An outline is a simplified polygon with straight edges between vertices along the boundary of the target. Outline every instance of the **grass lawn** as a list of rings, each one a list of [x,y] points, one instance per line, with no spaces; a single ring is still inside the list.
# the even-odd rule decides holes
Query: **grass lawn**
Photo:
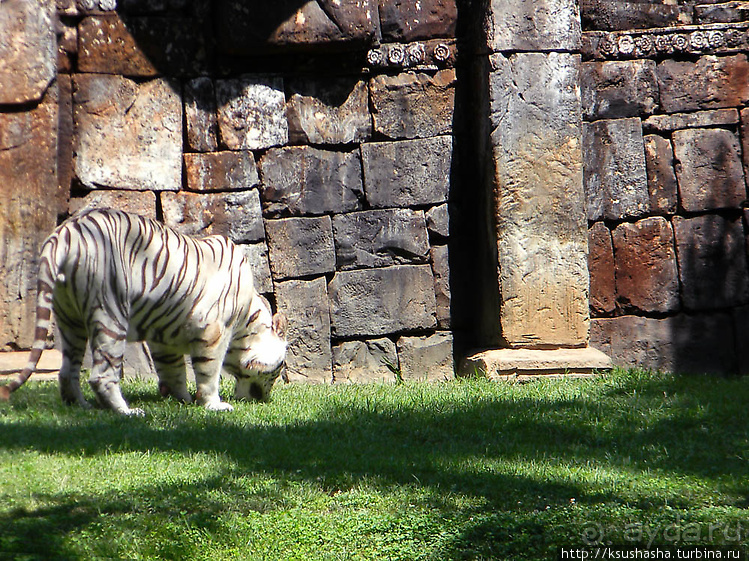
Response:
[[[214,413],[158,398],[154,382],[129,382],[123,390],[131,405],[145,408],[145,418],[123,418],[102,410],[86,411],[61,405],[56,383],[29,383],[0,408],[0,559],[305,559],[555,559],[558,547],[591,544],[746,545],[749,531],[749,378],[676,377],[637,371],[619,371],[591,380],[539,381],[517,386],[476,379],[437,384],[322,386],[278,386],[270,404],[236,404],[234,413]]]

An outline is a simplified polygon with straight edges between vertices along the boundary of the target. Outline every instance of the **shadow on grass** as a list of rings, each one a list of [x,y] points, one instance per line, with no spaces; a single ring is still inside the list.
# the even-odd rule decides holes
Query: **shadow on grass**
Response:
[[[89,455],[130,451],[222,454],[236,467],[225,474],[196,479],[194,486],[140,488],[127,496],[46,497],[57,506],[30,512],[18,509],[0,517],[0,527],[5,528],[3,548],[11,553],[30,552],[42,556],[58,552],[67,532],[94,523],[98,516],[133,513],[147,506],[168,517],[198,509],[206,515],[196,522],[209,530],[224,504],[203,499],[217,489],[225,491],[230,478],[260,473],[291,481],[312,482],[330,494],[348,490],[364,480],[383,489],[414,485],[427,490],[431,507],[451,516],[448,497],[457,494],[480,498],[485,506],[471,514],[471,521],[442,553],[448,557],[507,555],[501,547],[550,547],[555,535],[546,517],[534,515],[575,501],[577,505],[624,504],[647,510],[660,510],[665,504],[690,509],[691,493],[668,488],[684,478],[697,478],[716,486],[738,506],[745,507],[749,491],[746,474],[749,433],[745,415],[749,384],[741,380],[633,376],[580,386],[552,398],[553,384],[536,393],[531,389],[498,388],[482,382],[458,382],[440,387],[409,386],[373,389],[317,389],[325,395],[309,415],[247,424],[241,409],[233,415],[217,415],[169,404],[167,428],[156,419],[121,419],[107,412],[75,413],[72,423],[26,422],[6,425],[0,434],[0,446],[9,449],[32,449],[46,454]],[[248,498],[242,509],[258,511],[282,507],[283,496],[261,494]],[[636,486],[649,478],[664,482],[652,492]],[[612,479],[597,482],[585,475],[601,468]],[[151,400],[151,391],[128,396],[132,404]],[[282,400],[291,401],[306,390],[283,389]],[[636,478],[634,489],[616,481],[619,476]],[[189,558],[189,551],[175,553]],[[43,533],[44,541],[32,539]]]

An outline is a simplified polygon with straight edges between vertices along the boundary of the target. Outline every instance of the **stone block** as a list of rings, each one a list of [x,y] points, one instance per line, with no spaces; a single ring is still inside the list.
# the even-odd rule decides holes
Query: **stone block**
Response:
[[[668,59],[658,63],[657,70],[662,108],[667,113],[740,106],[745,105],[749,99],[749,82],[746,78],[749,73],[749,64],[746,54],[719,57],[712,55],[702,56],[696,62]]]
[[[611,233],[603,222],[596,222],[589,230],[588,244],[589,248],[588,259],[588,264],[590,279],[590,308],[594,315],[612,314],[616,307],[615,266]]]
[[[455,369],[453,351],[453,338],[450,332],[437,332],[428,336],[403,337],[399,338],[397,344],[401,374],[405,380],[416,380],[439,381],[449,380],[455,378]]]
[[[517,349],[501,348],[478,352],[465,358],[460,365],[460,375],[468,377],[480,376],[497,381],[521,382],[544,376],[552,378],[571,377],[583,377],[610,370],[612,366],[610,358],[602,352],[592,347],[581,348],[533,349]]]
[[[337,272],[328,286],[332,332],[335,337],[375,336],[406,331],[429,329],[436,327],[434,281],[430,265],[405,265],[378,269],[367,269]]]
[[[161,202],[165,224],[185,234],[198,236],[215,235],[225,235],[238,244],[263,240],[265,236],[258,190],[254,190],[231,193],[211,193],[207,194],[184,192],[173,193],[167,192],[161,194]]]
[[[395,382],[395,375],[391,368],[398,368],[398,357],[395,343],[387,338],[359,341],[347,341],[333,346],[332,352],[333,356],[333,376],[334,382],[349,382],[353,383],[374,382]]]
[[[583,124],[583,150],[586,155],[584,173],[588,220],[594,221],[602,219],[617,220],[642,216],[650,210],[646,163],[644,153],[641,122],[639,117],[613,120],[604,120]]]
[[[274,279],[296,278],[323,274],[333,272],[336,266],[336,261],[331,220],[329,216],[312,218],[290,218],[266,221],[265,226],[267,233],[268,245],[270,257],[270,264]]]
[[[95,190],[82,197],[71,198],[69,204],[69,211],[70,215],[93,208],[111,208],[125,211],[156,220],[156,194],[151,191],[128,192],[120,190]]]
[[[686,211],[693,212],[723,208],[738,208],[746,198],[746,187],[740,155],[739,143],[735,134],[725,129],[687,129],[673,132],[674,151],[681,204]]]
[[[60,18],[58,25],[57,34],[58,34],[57,49],[57,70],[58,74],[69,74],[75,71],[78,51],[78,33],[77,22],[66,18],[64,19]],[[59,8],[58,6],[58,14],[62,15]]]
[[[222,152],[202,153],[184,153],[184,160],[187,185],[188,190],[200,192],[236,190],[247,190],[259,185],[259,175],[253,154],[249,151],[226,151]]]
[[[215,91],[213,81],[206,77],[199,77],[187,82],[184,89],[185,119],[187,131],[187,141],[189,148],[197,152],[207,152],[216,150],[218,146],[218,127]]]
[[[0,104],[23,104],[40,101],[56,74],[57,46],[55,31],[55,6],[53,2],[45,1],[10,0],[0,3],[0,28],[2,32],[0,42]]]
[[[330,151],[307,146],[270,149],[260,161],[260,168],[262,179],[262,198],[265,211],[270,215],[313,215],[348,212],[360,209],[363,192],[360,157],[358,151],[352,152]]]
[[[434,75],[421,72],[407,72],[393,76],[381,74],[372,78],[369,85],[371,96],[375,131],[389,138],[420,138],[451,134],[454,113],[456,77],[454,68],[437,71]]]
[[[311,280],[290,280],[276,284],[276,293],[278,308],[288,317],[288,347],[286,360],[288,377],[291,381],[329,383],[333,381],[332,366],[332,355],[330,339],[331,329],[326,283],[324,277]]]
[[[673,231],[669,222],[661,217],[649,217],[634,223],[622,223],[612,231],[614,254],[616,258],[616,285],[618,301],[625,310],[634,308],[643,312],[664,313],[675,311],[679,308],[679,284]]]
[[[719,2],[714,4],[706,3],[694,6],[696,23],[703,24],[737,22],[744,22],[749,20],[749,4],[744,1],[734,1],[730,2]]]
[[[740,127],[742,142],[743,163],[745,170],[745,178],[749,178],[749,108],[741,109],[741,127]],[[749,179],[747,179],[747,180],[749,184]]]
[[[290,97],[287,109],[290,142],[297,144],[345,144],[363,142],[371,136],[372,126],[369,110],[369,101],[366,83],[360,80],[326,78],[325,80],[294,80],[289,82]]]
[[[668,27],[692,23],[691,5],[679,5],[663,2],[620,1],[612,2],[597,0],[582,0],[580,4],[583,27],[587,30],[620,30],[641,29],[655,27]]]
[[[641,116],[651,114],[658,108],[658,86],[655,70],[657,65],[651,60],[588,62],[582,64],[581,75],[583,117],[591,120]]]
[[[425,214],[427,229],[430,235],[440,238],[448,238],[450,234],[450,211],[447,203],[430,208]]]
[[[262,294],[269,294],[273,292],[273,283],[270,270],[268,250],[266,243],[259,243],[255,244],[243,244],[241,247],[252,266],[255,288]]]
[[[577,3],[572,0],[491,0],[487,25],[487,39],[489,48],[493,51],[535,51],[558,50],[574,51],[579,48],[581,38],[580,15]]]
[[[506,57],[497,53],[489,58],[492,68],[489,78],[491,136],[496,214],[501,325],[505,342],[511,346],[545,345],[580,346],[587,343],[589,309],[588,305],[587,230],[582,170],[580,94],[578,83],[580,57],[562,53],[523,53]]]
[[[288,140],[288,129],[283,81],[280,77],[256,75],[245,75],[240,78],[216,80],[215,84],[219,129],[222,141],[226,147],[232,150],[258,150],[286,144]]]
[[[75,159],[74,164],[75,174],[84,186],[91,189],[104,188],[143,190],[178,190],[181,186],[182,156],[182,106],[180,97],[171,83],[163,79],[137,83],[124,77],[94,74],[80,74],[74,78]]]
[[[449,253],[448,246],[432,246],[430,253],[435,283],[436,311],[436,315],[438,327],[444,329],[450,328],[451,324],[451,299],[450,272]]]
[[[373,208],[398,207],[439,204],[447,201],[449,192],[453,145],[451,136],[440,136],[434,138],[388,142],[364,143],[361,147],[362,162],[364,173],[364,187],[367,199]]]
[[[456,0],[428,0],[417,2],[404,2],[397,0],[379,0],[379,7],[380,25],[383,41],[410,42],[422,39],[430,39],[438,37],[455,37],[457,18],[457,11]]]
[[[704,215],[691,218],[675,217],[673,219],[683,303],[687,310],[706,310],[740,305],[746,303],[749,296],[749,288],[747,276],[746,249],[743,228],[741,220],[731,220],[718,215]]]
[[[423,211],[416,211],[408,209],[384,209],[337,215],[333,219],[333,227],[337,268],[343,270],[367,267],[382,267],[398,264],[418,264],[427,262],[429,250],[428,236]]]
[[[733,108],[729,109],[719,109],[699,111],[692,113],[678,113],[667,115],[652,115],[643,121],[643,129],[646,131],[663,132],[668,132],[680,129],[693,128],[700,128],[725,125],[736,125],[739,121],[738,111]]]
[[[650,208],[653,213],[666,214],[676,214],[678,201],[678,190],[676,177],[674,169],[674,155],[670,140],[657,135],[648,135],[643,138],[648,186]]]

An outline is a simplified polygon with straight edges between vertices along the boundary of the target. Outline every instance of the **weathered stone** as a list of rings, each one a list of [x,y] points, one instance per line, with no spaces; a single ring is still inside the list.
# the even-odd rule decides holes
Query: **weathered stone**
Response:
[[[331,327],[325,278],[318,278],[310,281],[302,280],[290,280],[276,284],[276,292],[278,307],[288,318],[288,347],[286,359],[288,377],[292,381],[332,383],[332,356],[330,340]]]
[[[642,216],[650,210],[647,174],[643,145],[641,121],[637,118],[604,120],[583,124],[583,150],[586,155],[585,164],[585,186],[588,220],[594,221],[602,218],[614,220]]]
[[[389,138],[420,138],[436,136],[451,133],[454,111],[456,78],[455,69],[445,69],[433,75],[423,73],[407,72],[393,76],[381,74],[370,79],[370,89],[372,101],[375,131]]]
[[[590,304],[591,310],[595,315],[608,314],[614,311],[616,306],[615,262],[614,261],[613,248],[610,231],[603,222],[596,222],[589,230],[589,243],[588,264],[590,279]]]
[[[179,95],[168,81],[159,79],[139,84],[126,78],[105,75],[84,74],[75,76],[74,106],[75,128],[75,173],[83,185],[91,189],[103,187],[142,190],[178,190],[181,185],[182,153],[182,109]]]
[[[676,213],[678,204],[677,183],[674,167],[674,156],[671,143],[668,139],[655,135],[648,135],[643,138],[644,144],[650,208],[653,213],[672,214]]]
[[[261,173],[263,181],[262,196],[265,211],[271,215],[293,215],[335,213],[347,212],[360,209],[363,196],[359,151],[351,152],[328,151],[306,146],[270,149],[260,162]]]
[[[453,338],[449,332],[437,332],[428,336],[403,337],[399,338],[397,344],[401,374],[405,380],[416,380],[443,381],[455,378],[455,369],[453,353]]]
[[[482,376],[490,380],[520,382],[535,379],[541,376],[552,378],[585,377],[610,370],[612,366],[610,358],[600,351],[592,347],[580,348],[522,349],[499,348],[479,352],[465,358],[460,365],[460,375],[468,377]]]
[[[223,152],[203,153],[190,153],[184,154],[185,169],[188,189],[193,191],[204,192],[208,191],[247,190],[259,184],[259,177],[253,154],[249,151],[227,151]]]
[[[741,110],[741,132],[742,144],[743,162],[745,170],[745,179],[749,177],[749,107]]]
[[[379,14],[382,36],[384,41],[410,42],[422,39],[429,39],[439,37],[454,37],[457,19],[457,8],[455,0],[426,0],[418,2],[404,2],[396,0],[379,0]]]
[[[734,107],[744,105],[749,101],[749,82],[746,78],[749,73],[749,64],[746,54],[720,57],[711,55],[700,57],[696,62],[668,59],[658,63],[657,72],[663,110],[668,113],[727,107]]]
[[[587,225],[585,220],[580,131],[580,94],[578,84],[579,56],[559,53],[526,53],[509,56],[495,55],[490,56],[493,70],[489,77],[491,133],[499,265],[502,336],[510,346],[546,345],[581,346],[587,343],[588,319]]]
[[[57,66],[57,70],[58,74],[68,74],[74,72],[78,51],[78,29],[76,23],[70,20],[61,18],[58,23]],[[58,7],[58,15],[60,13]]]
[[[184,90],[187,137],[188,144],[191,149],[198,152],[205,152],[217,150],[218,145],[218,126],[216,100],[213,82],[210,78],[200,77],[187,82]]]
[[[112,208],[129,212],[153,219],[156,219],[156,194],[151,191],[127,192],[120,190],[95,190],[83,197],[71,198],[69,204],[69,212],[71,215],[86,210],[94,208]]]
[[[738,111],[733,108],[729,109],[720,109],[700,111],[693,113],[678,113],[667,115],[652,115],[642,122],[644,131],[665,132],[681,129],[726,125],[736,125],[739,121]]]
[[[361,146],[362,161],[364,172],[364,186],[368,202],[375,208],[412,206],[443,203],[447,201],[449,191],[452,156],[452,136],[440,136],[434,138],[389,142],[366,143]]]
[[[222,141],[227,148],[234,150],[247,149],[251,150],[267,148],[286,144],[288,140],[288,130],[283,82],[281,78],[255,75],[246,75],[235,79],[217,80],[215,84],[218,113],[218,123]]]
[[[54,3],[49,1],[10,0],[0,3],[0,83],[0,104],[22,104],[41,100],[55,76],[56,65],[55,8]]]
[[[746,303],[749,296],[745,241],[741,220],[730,220],[718,215],[706,215],[690,218],[674,217],[673,221],[679,267],[683,305],[689,310],[705,310],[740,305]]]
[[[336,261],[331,220],[328,216],[313,218],[291,218],[276,220],[268,220],[265,225],[267,233],[270,258],[270,264],[274,279],[283,279],[325,274],[335,271]]]
[[[333,346],[333,376],[334,382],[350,382],[354,383],[369,382],[395,382],[395,374],[390,368],[398,369],[398,357],[395,343],[386,338],[361,341],[348,341]]]
[[[583,117],[591,120],[612,118],[631,117],[652,114],[658,106],[658,86],[655,72],[656,64],[651,60],[635,60],[629,61],[586,62],[581,65],[581,77]]]
[[[654,27],[669,27],[682,24],[692,24],[691,5],[679,5],[662,2],[620,1],[612,2],[604,0],[582,0],[580,4],[583,25],[584,29],[607,30],[621,30],[640,29]]]
[[[273,292],[273,283],[271,275],[267,245],[264,243],[256,244],[244,244],[241,246],[247,258],[252,265],[255,288],[262,294],[268,294]]]
[[[74,135],[73,98],[73,85],[71,76],[66,74],[58,74],[56,82],[58,90],[58,119],[57,142],[57,178],[60,191],[69,195],[75,174],[74,169]]]
[[[579,48],[581,33],[579,10],[576,2],[569,0],[491,0],[487,34],[488,46],[493,52],[514,50],[525,51],[551,50],[555,49],[573,51]]]
[[[448,204],[442,204],[429,209],[425,214],[426,222],[428,231],[431,236],[435,236],[443,238],[448,238],[450,233],[450,217]]]
[[[342,49],[359,48],[361,44],[371,42],[377,34],[377,2],[373,0],[357,0],[345,2],[338,0],[323,0],[299,2],[286,0],[263,4],[262,17],[258,17],[254,6],[232,0],[219,0],[215,6],[217,33],[220,49],[230,54],[255,56],[270,52],[332,48]]]
[[[739,143],[735,133],[722,129],[690,129],[673,132],[674,152],[676,159],[676,170],[682,207],[689,212],[698,212],[706,210],[722,208],[738,208],[746,198],[746,187],[742,165],[739,155],[740,151]]]
[[[614,253],[616,257],[616,285],[618,300],[624,309],[634,308],[641,311],[664,313],[674,311],[679,307],[679,284],[673,233],[670,223],[661,217],[651,217],[632,223],[622,223],[612,231]]]
[[[335,243],[336,260],[338,268],[343,270],[367,267],[382,267],[396,264],[427,263],[429,249],[428,236],[423,211],[416,211],[408,209],[387,209],[366,211],[338,215],[333,218],[333,228]]]
[[[36,292],[39,254],[43,241],[57,225],[57,217],[66,211],[68,192],[58,187],[56,173],[58,106],[57,87],[52,85],[39,105],[27,111],[0,113],[0,348],[29,348],[34,339],[36,312]]]
[[[254,190],[231,193],[220,193],[200,194],[187,192],[169,193],[161,193],[161,201],[165,224],[183,233],[190,235],[224,235],[237,243],[254,242],[264,239],[265,235],[258,191]]]
[[[345,144],[365,141],[371,136],[372,126],[369,110],[369,103],[367,85],[362,81],[343,78],[320,80],[298,80],[290,82],[289,87],[291,94],[287,109],[290,142],[295,143],[324,144]]]
[[[451,324],[451,303],[450,270],[449,255],[448,246],[433,246],[430,251],[431,260],[435,283],[436,313],[438,328],[449,329]]]
[[[331,325],[333,336],[340,337],[373,336],[399,332],[434,328],[436,326],[434,284],[433,276],[429,265],[408,265],[391,267],[380,269],[368,269],[337,272],[329,285]]]
[[[706,3],[694,6],[696,23],[703,24],[737,22],[744,22],[749,20],[749,3],[745,1],[731,1],[711,4]]]

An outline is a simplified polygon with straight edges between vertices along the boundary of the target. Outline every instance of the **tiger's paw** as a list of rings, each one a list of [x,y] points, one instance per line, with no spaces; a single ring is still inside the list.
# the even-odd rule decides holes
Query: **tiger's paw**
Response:
[[[206,403],[205,406],[206,409],[212,411],[233,411],[233,406],[228,403],[219,401],[214,403]]]
[[[145,412],[143,409],[139,408],[131,408],[123,412],[123,414],[127,416],[136,417],[145,417]]]

